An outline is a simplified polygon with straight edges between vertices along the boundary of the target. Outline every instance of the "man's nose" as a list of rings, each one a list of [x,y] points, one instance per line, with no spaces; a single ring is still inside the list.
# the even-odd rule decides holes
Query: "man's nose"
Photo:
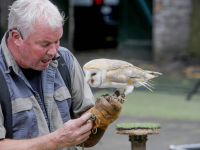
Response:
[[[52,43],[48,51],[47,52],[48,56],[49,55],[55,56],[57,53],[57,52],[59,45],[57,43],[53,43],[53,45]]]

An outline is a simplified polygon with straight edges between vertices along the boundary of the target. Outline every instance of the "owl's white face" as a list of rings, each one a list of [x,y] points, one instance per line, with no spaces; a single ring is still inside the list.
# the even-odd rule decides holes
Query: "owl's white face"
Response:
[[[101,71],[97,69],[90,69],[88,70],[84,68],[83,69],[85,75],[85,79],[88,84],[93,87],[99,87],[101,85],[102,81],[100,80],[102,80],[101,77]]]

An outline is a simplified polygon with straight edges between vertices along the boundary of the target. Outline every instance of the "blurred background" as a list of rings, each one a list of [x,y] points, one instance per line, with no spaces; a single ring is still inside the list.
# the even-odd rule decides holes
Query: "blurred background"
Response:
[[[160,134],[148,136],[147,147],[148,150],[168,150],[170,145],[179,145],[200,143],[200,88],[199,90],[200,82],[200,0],[51,0],[60,10],[64,12],[67,19],[64,25],[64,33],[61,42],[61,46],[67,47],[75,56],[82,66],[87,62],[93,59],[100,58],[106,58],[123,60],[131,63],[134,65],[146,70],[158,71],[164,74],[154,79],[154,88],[152,92],[143,87],[137,88],[132,93],[127,96],[128,101],[124,103],[121,115],[115,122],[110,125],[101,141],[95,147],[87,149],[97,150],[104,149],[114,149],[118,150],[127,149],[131,149],[131,144],[127,135],[118,135],[114,132],[116,123],[131,122],[147,122],[160,123],[161,127]],[[0,36],[2,37],[7,29],[7,24],[8,6],[12,4],[14,0],[0,0]],[[98,89],[92,88],[95,97],[108,93],[112,93],[115,89]]]

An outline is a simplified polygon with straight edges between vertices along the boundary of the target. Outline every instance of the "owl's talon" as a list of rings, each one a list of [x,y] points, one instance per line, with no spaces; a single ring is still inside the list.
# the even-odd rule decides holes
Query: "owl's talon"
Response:
[[[115,94],[118,98],[120,96],[120,92],[117,90],[112,94],[115,96]]]
[[[122,92],[121,96],[124,100],[125,98],[125,94],[123,93]]]
[[[114,95],[106,94],[101,96],[102,97],[108,101],[109,103],[110,101],[110,100],[113,96]]]
[[[121,93],[121,95],[117,97],[117,99],[121,104],[125,103],[123,102],[128,100],[125,99],[125,95],[122,95]]]
[[[108,94],[107,94],[100,96],[105,98],[107,96],[112,96]]]

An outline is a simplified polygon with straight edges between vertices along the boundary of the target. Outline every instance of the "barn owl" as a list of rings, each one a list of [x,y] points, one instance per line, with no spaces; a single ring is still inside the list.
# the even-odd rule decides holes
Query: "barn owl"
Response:
[[[120,99],[118,99],[121,103],[125,100],[125,96],[133,91],[134,87],[138,87],[143,85],[151,91],[152,86],[153,86],[149,79],[151,79],[158,76],[158,75],[162,75],[161,73],[157,72],[150,71],[139,69],[141,68],[136,67],[129,63],[124,61],[119,60],[103,59],[96,59],[90,61],[83,66],[83,69],[85,77],[86,82],[92,87],[103,88],[117,88],[117,89],[113,95],[115,95]]]

